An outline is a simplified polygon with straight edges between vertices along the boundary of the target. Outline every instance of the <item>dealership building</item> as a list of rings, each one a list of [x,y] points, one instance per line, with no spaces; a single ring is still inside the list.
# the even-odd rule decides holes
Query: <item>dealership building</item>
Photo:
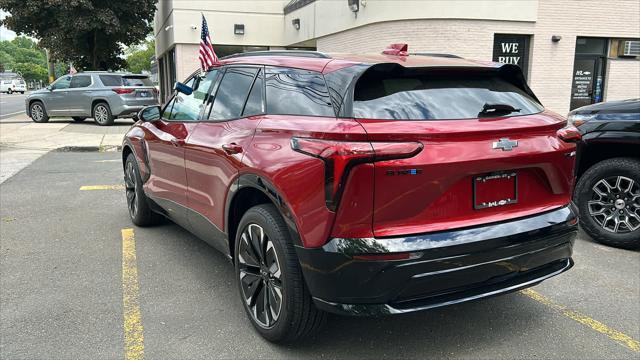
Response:
[[[185,78],[199,68],[198,52],[201,28],[201,12],[206,18],[216,53],[221,57],[237,52],[276,49],[308,49],[328,52],[379,53],[392,43],[408,43],[410,53],[434,53],[451,54],[471,59],[496,61],[517,64],[521,67],[532,89],[547,108],[565,114],[571,109],[595,102],[636,98],[640,98],[640,0],[610,0],[605,2],[594,0],[367,0],[274,0],[218,1],[160,0],[154,26],[160,83],[164,96],[169,95],[172,83]]]

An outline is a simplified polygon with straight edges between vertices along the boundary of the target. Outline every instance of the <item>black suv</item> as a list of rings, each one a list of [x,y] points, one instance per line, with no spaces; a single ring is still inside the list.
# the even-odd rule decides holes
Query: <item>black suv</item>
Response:
[[[579,206],[581,226],[590,236],[599,242],[613,246],[632,249],[640,248],[640,99],[633,99],[595,104],[579,108],[569,113],[568,118],[581,132],[583,141],[580,146],[578,168],[578,181],[574,194],[574,201]]]

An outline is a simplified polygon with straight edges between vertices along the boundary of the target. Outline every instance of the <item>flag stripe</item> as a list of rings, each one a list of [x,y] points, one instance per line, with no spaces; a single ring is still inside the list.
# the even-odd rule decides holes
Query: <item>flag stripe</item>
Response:
[[[201,38],[199,52],[199,58],[201,65],[202,70],[206,71],[212,66],[218,63],[219,60],[214,50],[205,17],[202,14],[202,21]]]

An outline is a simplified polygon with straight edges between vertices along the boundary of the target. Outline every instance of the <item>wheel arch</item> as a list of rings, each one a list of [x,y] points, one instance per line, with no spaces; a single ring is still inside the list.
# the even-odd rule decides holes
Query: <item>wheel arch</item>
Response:
[[[107,100],[103,98],[95,98],[92,100],[91,107],[91,114],[93,117],[93,113],[95,106],[99,103],[105,103],[111,110],[111,107],[108,101],[109,100]]]
[[[242,217],[251,207],[262,204],[273,204],[279,211],[286,223],[292,240],[294,245],[302,245],[293,214],[290,208],[282,196],[271,182],[261,176],[253,174],[241,174],[231,187],[228,194],[225,209],[225,231],[227,235],[229,244],[229,252],[233,262],[235,249],[235,239],[240,221]]]
[[[619,157],[626,157],[640,159],[640,153],[638,153],[637,148],[640,144],[640,134],[633,138],[625,139],[625,141],[617,141],[613,139],[609,141],[603,141],[597,139],[598,134],[590,134],[585,137],[584,141],[581,145],[577,167],[577,176],[580,177],[592,166],[604,160]]]
[[[34,102],[40,102],[44,108],[45,111],[47,111],[47,108],[45,102],[40,98],[31,98],[33,99],[29,99],[27,110],[27,116],[31,116],[31,107]]]

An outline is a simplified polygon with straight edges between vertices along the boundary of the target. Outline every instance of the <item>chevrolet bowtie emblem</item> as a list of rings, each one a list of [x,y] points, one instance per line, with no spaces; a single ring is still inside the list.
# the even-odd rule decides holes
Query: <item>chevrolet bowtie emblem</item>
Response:
[[[516,140],[511,140],[508,138],[502,138],[497,141],[498,142],[493,142],[493,144],[492,148],[495,149],[501,149],[504,151],[510,151],[514,148],[518,146],[518,141]]]

